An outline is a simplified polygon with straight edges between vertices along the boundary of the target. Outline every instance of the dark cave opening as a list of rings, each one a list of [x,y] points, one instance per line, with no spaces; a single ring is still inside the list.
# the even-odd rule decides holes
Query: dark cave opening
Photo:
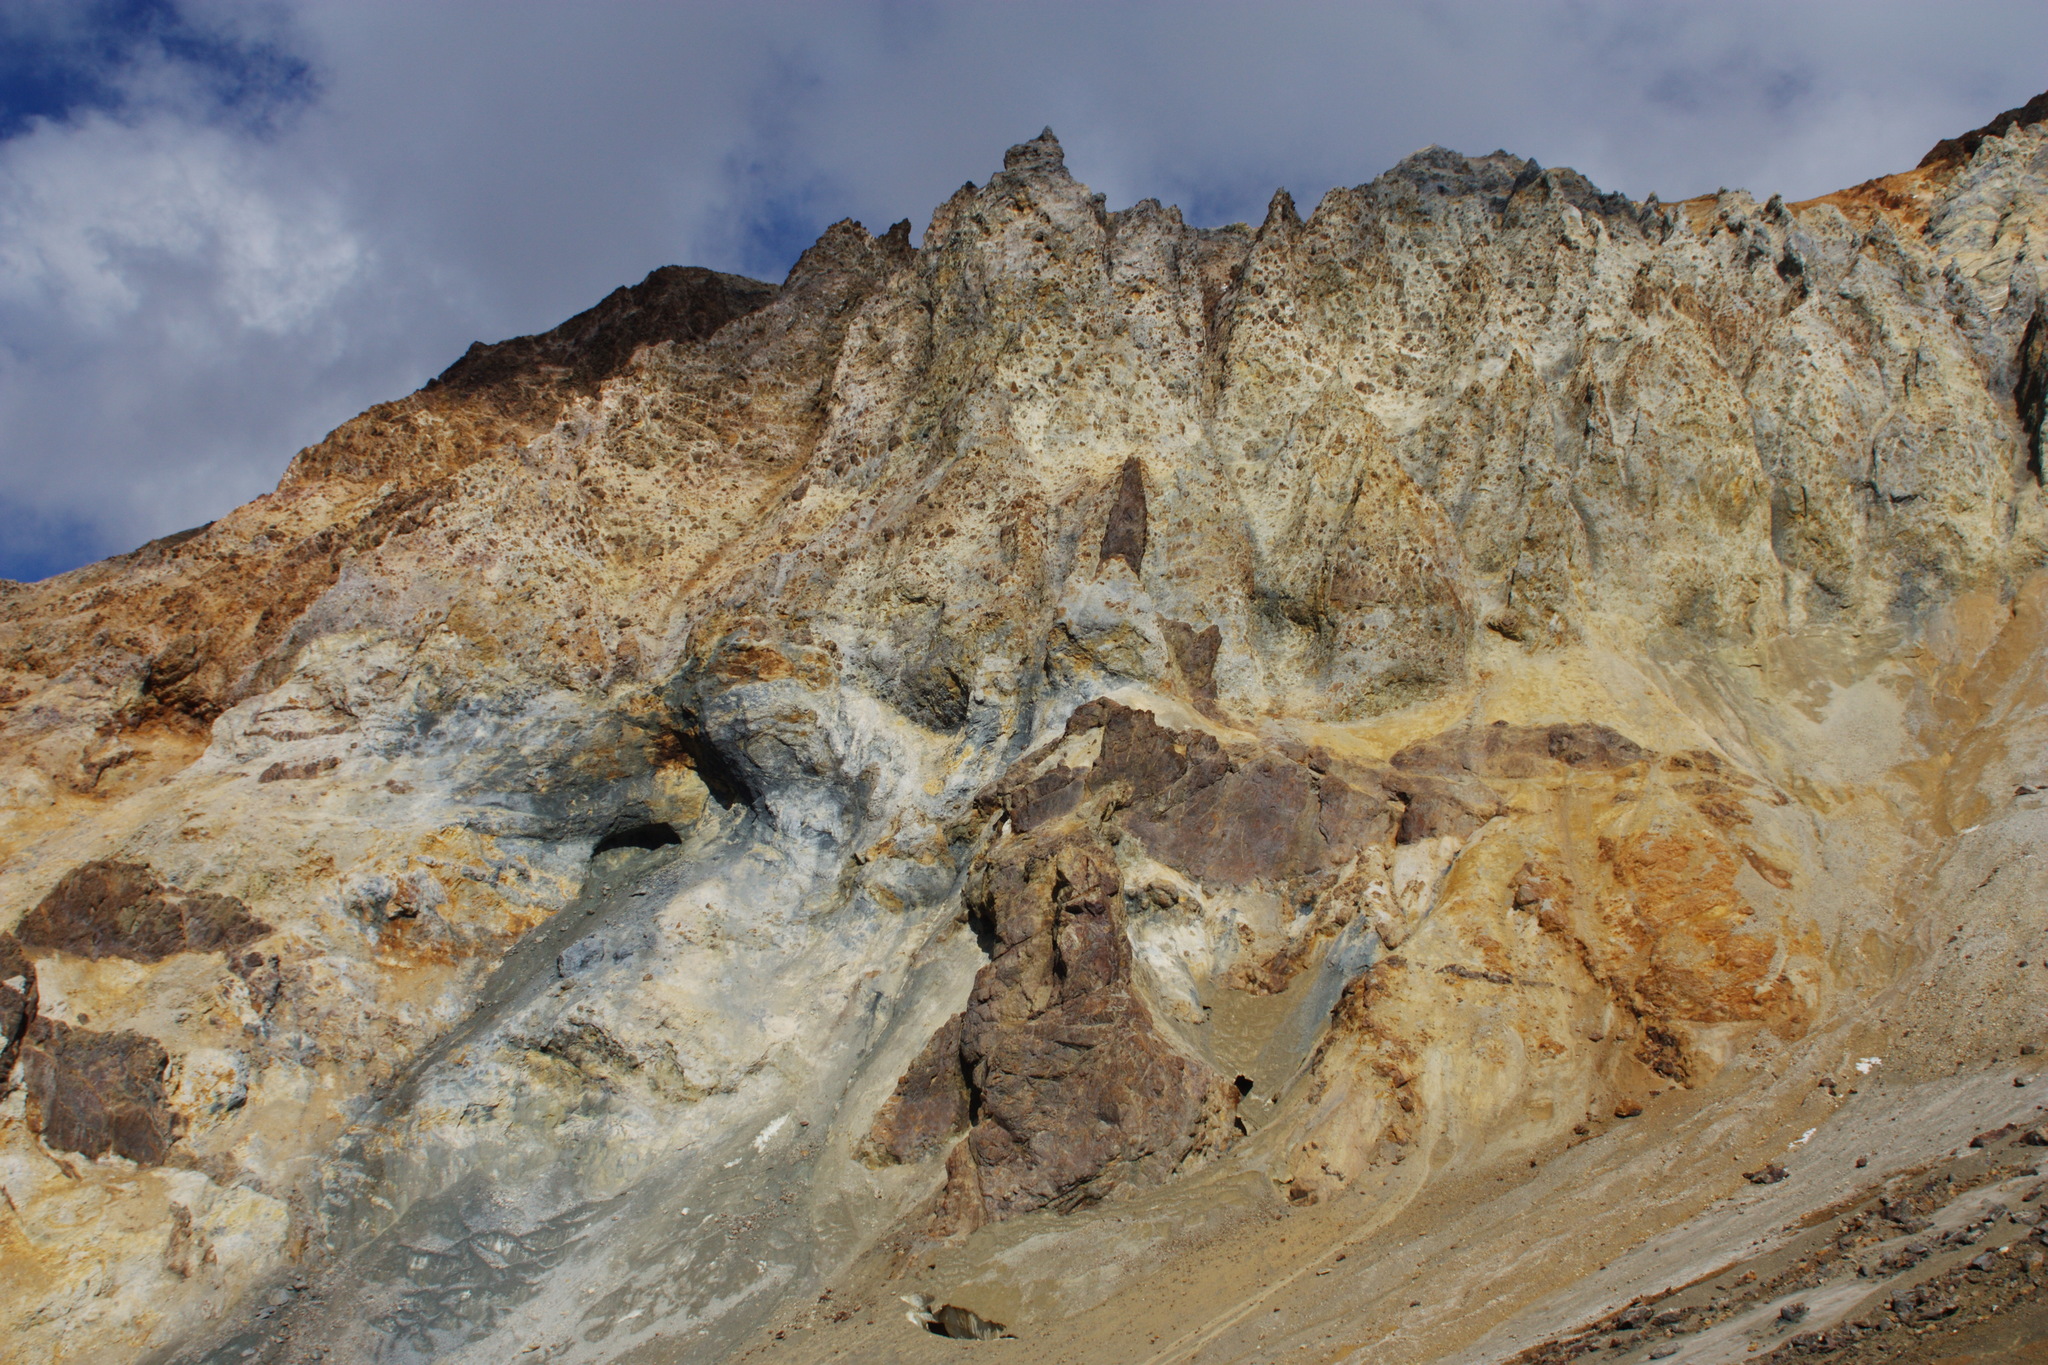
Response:
[[[1240,1099],[1248,1097],[1254,1088],[1254,1081],[1250,1077],[1240,1074],[1235,1079],[1234,1084]]]
[[[967,924],[984,956],[991,960],[995,957],[999,944],[994,925],[985,908],[970,903],[968,907]]]
[[[593,857],[618,849],[652,850],[681,843],[680,836],[673,826],[664,822],[652,822],[632,826],[607,835],[600,839],[592,851]]]
[[[713,798],[726,808],[756,805],[757,796],[738,770],[734,768],[698,728],[694,715],[685,714],[683,727],[663,734],[658,741],[659,747],[688,764],[703,782]]]

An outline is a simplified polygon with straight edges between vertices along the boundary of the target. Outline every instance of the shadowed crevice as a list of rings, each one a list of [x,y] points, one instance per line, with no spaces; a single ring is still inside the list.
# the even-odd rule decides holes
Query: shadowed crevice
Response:
[[[592,852],[593,857],[619,849],[655,850],[666,846],[681,845],[681,837],[671,824],[663,822],[651,822],[631,826],[606,835],[597,842]]]
[[[2025,435],[2027,468],[2038,484],[2043,478],[2044,418],[2048,418],[2048,305],[2037,304],[2020,344],[2014,396],[2017,415]]]

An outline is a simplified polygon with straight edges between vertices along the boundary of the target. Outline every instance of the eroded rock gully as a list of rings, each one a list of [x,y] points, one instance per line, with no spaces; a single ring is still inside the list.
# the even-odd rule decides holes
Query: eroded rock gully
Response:
[[[368,411],[294,459],[277,491],[191,532],[39,584],[0,584],[0,1276],[10,1361],[914,1361],[963,1348],[904,1320],[898,1296],[1004,1326],[1044,1360],[1495,1359],[1612,1330],[1660,1351],[1634,1310],[2035,1111],[2048,970],[2042,843],[2048,745],[2041,429],[2048,138],[2037,102],[1938,148],[1916,169],[1800,205],[1735,193],[1640,204],[1520,158],[1429,149],[1302,214],[1282,191],[1260,224],[1197,229],[1154,200],[1114,212],[1072,177],[1048,133],[940,207],[922,235],[834,225],[778,286],[670,266],[545,335],[476,347],[420,393]],[[2018,1305],[2029,1262],[1984,1301]]]

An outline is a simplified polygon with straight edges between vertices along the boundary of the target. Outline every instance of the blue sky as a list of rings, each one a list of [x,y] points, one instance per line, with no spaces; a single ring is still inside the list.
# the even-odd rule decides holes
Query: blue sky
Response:
[[[272,36],[189,13],[172,0],[87,0],[61,5],[27,1],[0,11],[0,139],[28,133],[36,120],[66,120],[86,111],[119,112],[132,97],[124,82],[136,69],[158,63],[175,66],[199,87],[202,108],[211,116],[245,121],[253,130],[270,125],[278,114],[312,98],[317,91],[307,59]]]
[[[1331,185],[1361,183],[1422,144],[1511,151],[1582,170],[1605,188],[1673,198],[1732,184],[1802,198],[1910,165],[1932,144],[2048,87],[2048,5],[1995,0],[1943,4],[1644,0],[1404,0],[1400,3],[1010,3],[544,0],[8,0],[0,6],[0,577],[38,578],[206,520],[272,486],[292,454],[370,403],[409,391],[476,341],[545,328],[661,264],[690,262],[776,279],[827,223],[851,215],[876,230],[907,216],[917,229],[962,181],[985,179],[1009,144],[1054,125],[1076,173],[1119,206],[1153,195],[1208,223],[1258,217],[1274,187],[1288,186],[1305,210]]]

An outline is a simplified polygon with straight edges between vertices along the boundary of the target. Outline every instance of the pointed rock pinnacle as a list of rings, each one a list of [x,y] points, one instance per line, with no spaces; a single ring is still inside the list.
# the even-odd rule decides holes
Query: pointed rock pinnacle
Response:
[[[1005,171],[1022,174],[1066,172],[1062,148],[1051,128],[1047,127],[1035,139],[1010,147],[1005,154]]]

